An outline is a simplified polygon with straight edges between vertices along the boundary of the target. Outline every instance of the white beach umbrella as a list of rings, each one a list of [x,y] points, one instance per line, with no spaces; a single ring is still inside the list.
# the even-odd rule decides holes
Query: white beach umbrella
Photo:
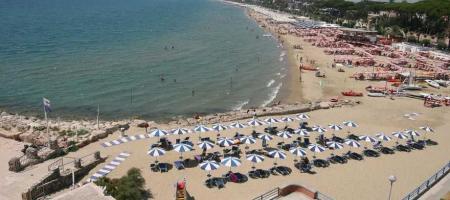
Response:
[[[322,146],[318,144],[311,144],[309,145],[308,146],[308,150],[309,148],[312,152],[316,153],[317,152],[321,152],[325,151],[325,148]]]
[[[319,133],[323,133],[327,131],[327,130],[317,125],[315,126],[314,127],[313,125],[312,130],[318,132]]]
[[[250,136],[244,136],[240,138],[240,142],[244,144],[252,144],[256,143],[256,139],[254,137]]]
[[[252,162],[253,162],[253,164],[252,168],[254,168],[255,164],[255,163],[259,163],[263,161],[264,161],[264,156],[263,156],[256,154],[248,154],[246,157],[246,159]]]
[[[286,154],[283,151],[279,150],[273,150],[269,152],[268,151],[268,155],[273,158],[285,159],[286,158]]]
[[[273,138],[270,134],[264,133],[265,134],[261,134],[257,137],[263,140],[268,141],[272,140]]]
[[[282,116],[281,121],[288,123],[289,122],[293,122],[294,120],[294,118],[288,117],[283,117]]]
[[[391,139],[391,137],[387,135],[385,135],[385,134],[381,132],[382,133],[377,133],[376,136],[377,137],[381,140],[386,141],[390,141]]]
[[[244,128],[247,126],[239,122],[235,122],[229,125],[230,128]]]
[[[359,126],[358,125],[352,121],[345,121],[342,123],[346,126],[355,128]]]
[[[234,140],[229,138],[225,138],[227,137],[223,138],[219,138],[217,141],[217,145],[218,144],[221,146],[227,147],[232,145],[234,144]]]
[[[182,128],[176,128],[178,129],[174,129],[170,132],[174,135],[184,135],[188,133],[189,133],[188,129]]]
[[[257,126],[264,125],[264,122],[261,121],[257,119],[253,118],[252,120],[248,121],[248,125],[252,126],[253,127]]]
[[[210,171],[217,170],[220,166],[216,161],[212,161],[208,160],[206,161],[205,161],[199,164],[199,167],[203,170],[208,171],[208,176],[210,176]]]
[[[230,172],[232,167],[237,167],[241,165],[241,161],[238,158],[234,157],[227,157],[223,159],[222,159],[221,163],[222,165],[230,167]]]
[[[355,140],[351,139],[349,139],[345,141],[345,145],[346,144],[351,147],[358,148],[361,146],[360,143]]]
[[[326,143],[328,147],[335,149],[339,149],[343,148],[343,145],[341,143],[333,141],[328,142]]]
[[[292,137],[292,134],[288,131],[282,131],[277,133],[278,136],[284,138],[282,139],[287,139]]]
[[[370,136],[362,135],[364,136],[360,136],[359,139],[364,141],[367,142],[373,143],[379,141],[375,138]]]
[[[168,132],[164,130],[158,129],[156,129],[152,131],[149,135],[149,136],[154,137],[158,137],[168,135]]]
[[[276,123],[281,122],[279,120],[271,117],[267,118],[264,120],[264,121],[268,123],[270,127],[272,124],[272,123]]]
[[[221,124],[214,124],[212,127],[213,129],[219,132],[220,131],[226,130],[227,128],[227,127]]]
[[[205,132],[212,131],[211,129],[203,125],[197,125],[194,129],[195,132]]]
[[[336,131],[342,130],[342,127],[338,125],[334,124],[330,124],[329,127],[331,130]]]
[[[301,136],[308,136],[310,133],[305,129],[297,128],[299,129],[297,129],[294,131],[295,133],[300,135]]]
[[[404,132],[409,135],[414,136],[420,136],[420,135],[417,131],[410,129],[412,130],[405,130]]]
[[[173,145],[175,151],[179,152],[180,153],[180,157],[182,157],[182,153],[184,152],[188,152],[192,150],[194,148],[190,145],[182,143],[178,143],[178,144]]]
[[[157,161],[157,157],[161,156],[165,154],[166,153],[164,149],[156,147],[151,149],[146,153],[149,155],[153,157],[156,157],[156,159]]]
[[[399,132],[394,132],[391,134],[399,139],[407,139],[408,138],[407,135],[403,134],[405,133]]]
[[[301,113],[297,115],[297,117],[298,119],[303,121],[304,120],[310,119],[310,118],[307,114]]]
[[[433,128],[432,128],[428,126],[423,126],[425,127],[421,127],[419,128],[427,132],[434,132]]]
[[[198,145],[201,149],[205,149],[206,150],[210,149],[214,147],[214,144],[211,142],[207,140],[203,141],[202,141],[198,143]]]
[[[295,148],[291,148],[289,151],[293,154],[297,156],[302,157],[306,156],[306,151],[303,149],[299,147],[293,147]]]

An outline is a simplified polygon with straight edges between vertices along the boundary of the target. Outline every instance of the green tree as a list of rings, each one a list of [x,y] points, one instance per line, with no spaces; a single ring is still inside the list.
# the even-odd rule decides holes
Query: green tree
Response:
[[[105,194],[113,197],[118,200],[140,200],[150,198],[152,198],[152,193],[148,190],[144,189],[145,184],[145,180],[142,176],[140,170],[136,168],[132,168],[126,173],[128,174],[118,179],[111,179],[104,177],[101,178],[94,183],[105,188]]]

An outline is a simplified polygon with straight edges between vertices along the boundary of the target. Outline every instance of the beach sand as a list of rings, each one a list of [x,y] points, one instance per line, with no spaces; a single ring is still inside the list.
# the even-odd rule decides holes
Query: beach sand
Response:
[[[224,189],[209,189],[203,185],[208,173],[197,167],[179,171],[174,169],[167,173],[150,172],[149,164],[156,160],[146,154],[150,145],[156,142],[157,138],[145,139],[105,148],[100,143],[120,138],[119,132],[67,155],[71,157],[80,157],[98,150],[104,156],[109,156],[108,160],[91,171],[90,176],[110,161],[118,154],[125,151],[131,153],[130,157],[111,173],[107,177],[115,178],[122,177],[132,166],[141,169],[146,182],[146,187],[150,189],[156,199],[173,199],[175,194],[174,184],[179,180],[186,179],[188,192],[197,199],[251,199],[281,185],[288,183],[302,184],[313,188],[335,199],[386,199],[389,191],[388,176],[393,175],[397,177],[392,193],[392,199],[399,199],[418,186],[450,160],[450,124],[446,122],[450,120],[449,108],[444,107],[431,109],[423,106],[423,101],[404,98],[381,98],[359,97],[352,100],[359,100],[361,105],[343,107],[314,111],[310,113],[309,124],[326,126],[332,123],[340,124],[347,120],[352,120],[359,124],[359,128],[348,128],[334,133],[338,136],[346,136],[348,131],[361,135],[374,135],[379,132],[389,133],[406,129],[416,129],[420,126],[432,126],[436,131],[425,136],[440,143],[436,146],[431,146],[422,151],[416,150],[409,153],[397,152],[393,155],[382,155],[378,158],[366,158],[362,161],[349,161],[346,165],[334,164],[324,169],[314,168],[317,174],[303,174],[293,167],[294,159],[299,159],[287,151],[287,160],[277,160],[278,165],[284,165],[294,169],[290,176],[272,176],[267,179],[250,180],[244,184],[228,183]],[[285,103],[314,101],[339,95],[342,90],[351,89],[361,91],[370,83],[347,78],[358,69],[346,69],[346,73],[340,73],[330,67],[333,58],[324,54],[323,50],[312,46],[301,39],[290,35],[283,35],[279,38],[283,41],[291,65],[287,83],[278,99]],[[5,166],[8,160],[18,152],[22,144],[17,142],[0,138],[0,162],[4,163],[0,171],[0,175],[5,181],[0,181],[0,198],[5,199],[20,199],[20,193],[43,176],[48,165],[55,160],[50,160],[19,173],[8,172]],[[304,61],[313,59],[328,77],[324,79],[315,78],[313,72],[302,73],[302,81],[299,80],[297,53]],[[179,158],[179,153],[171,151],[157,159],[161,162],[172,163]],[[252,127],[242,129],[232,129],[221,132],[221,136],[232,137],[236,131],[247,135],[251,133]],[[246,173],[251,169],[252,163],[241,157],[242,166],[231,169],[237,172]],[[258,168],[268,169],[273,166],[274,159],[268,158],[263,162],[255,165]],[[223,167],[210,173],[214,176],[220,176],[228,171],[229,167]],[[133,127],[126,133],[130,135],[144,133],[144,129]],[[194,151],[183,154],[185,159],[201,153],[197,146]],[[420,113],[414,120],[407,119],[402,115],[413,112]],[[333,153],[340,154],[350,150],[360,152],[364,149],[352,149],[346,147]],[[315,155],[320,158],[327,158],[333,152],[329,150]],[[198,133],[187,134],[196,145],[198,141]],[[200,134],[215,139],[216,131]],[[283,139],[277,137],[269,143],[273,147]],[[259,139],[256,144],[250,145],[250,149],[262,148]],[[301,44],[304,50],[295,50],[291,47],[295,44]],[[298,122],[291,122],[288,126],[298,128]],[[207,152],[222,151],[217,146]],[[383,145],[394,146],[396,139]],[[257,127],[257,132],[262,132],[264,127]],[[179,136],[168,136],[173,141]],[[311,158],[313,154],[308,150],[308,157]],[[328,131],[325,136],[331,136],[332,132]],[[369,148],[369,143],[361,142]],[[312,133],[313,139],[318,133]],[[284,122],[276,125],[282,127]],[[449,88],[443,91],[448,94]],[[284,140],[290,142],[293,138]],[[165,129],[164,124],[160,128]]]

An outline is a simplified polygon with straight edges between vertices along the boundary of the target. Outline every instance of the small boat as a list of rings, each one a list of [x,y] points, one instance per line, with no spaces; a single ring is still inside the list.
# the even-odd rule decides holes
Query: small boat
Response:
[[[425,80],[426,83],[432,87],[439,89],[440,87],[440,85],[436,82],[432,80]]]
[[[354,96],[359,97],[363,96],[363,93],[359,92],[354,92],[356,91],[348,90],[350,91],[346,91],[342,92],[342,95],[347,96]]]
[[[371,97],[385,97],[386,95],[387,94],[375,92],[369,92],[367,95]]]
[[[300,68],[301,69],[311,71],[318,71],[318,68],[310,65],[304,64],[305,65],[301,65]]]

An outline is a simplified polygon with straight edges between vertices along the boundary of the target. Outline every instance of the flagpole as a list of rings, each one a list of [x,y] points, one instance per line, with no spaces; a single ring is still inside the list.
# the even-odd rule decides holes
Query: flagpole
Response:
[[[99,129],[99,114],[100,110],[99,105],[98,103],[97,114],[97,129]]]

